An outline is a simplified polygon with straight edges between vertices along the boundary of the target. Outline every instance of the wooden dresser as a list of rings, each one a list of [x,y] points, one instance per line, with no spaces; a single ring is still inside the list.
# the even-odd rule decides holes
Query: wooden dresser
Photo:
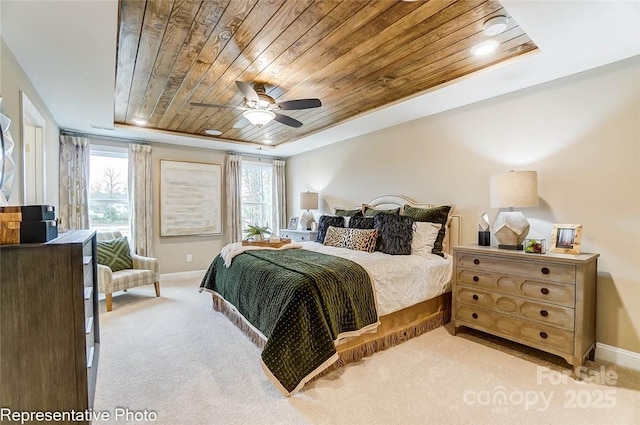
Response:
[[[561,254],[532,254],[489,247],[471,246],[454,247],[453,314],[454,333],[461,326],[466,326],[511,340],[563,357],[567,362],[575,367],[583,365],[586,356],[593,360],[595,348],[595,327],[597,260],[598,254],[565,255]]]
[[[59,237],[47,243],[39,244],[0,245],[0,334],[2,338],[0,349],[0,406],[16,411],[83,411],[93,407],[100,343],[97,296],[96,240],[94,231],[83,230],[61,233]]]

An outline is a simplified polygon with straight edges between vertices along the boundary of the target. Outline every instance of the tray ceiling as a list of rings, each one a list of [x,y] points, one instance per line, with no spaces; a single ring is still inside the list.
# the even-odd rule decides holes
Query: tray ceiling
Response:
[[[495,37],[501,44],[494,54],[484,57],[473,56],[469,51],[472,46],[488,38],[482,31],[482,24],[491,17],[508,14],[497,1],[436,0],[409,2],[390,0],[359,1],[345,0],[204,0],[158,0],[154,1],[120,0],[117,51],[114,122],[121,125],[133,125],[133,118],[148,119],[148,128],[202,137],[208,128],[222,132],[218,139],[241,143],[279,145],[328,128],[358,115],[412,96],[487,67],[538,49],[512,17],[505,32]],[[242,110],[191,106],[191,102],[241,106],[244,99],[234,81],[262,85],[276,102],[308,98],[320,98],[323,106],[313,109],[280,112],[304,123],[301,128],[293,128],[274,121],[264,126],[233,127],[242,117]]]

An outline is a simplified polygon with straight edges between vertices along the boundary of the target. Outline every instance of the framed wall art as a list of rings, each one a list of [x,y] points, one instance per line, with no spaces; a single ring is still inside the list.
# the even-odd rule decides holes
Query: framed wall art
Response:
[[[582,225],[578,224],[554,224],[554,225],[551,237],[551,252],[570,254],[580,254],[580,249],[582,233]]]
[[[217,235],[222,234],[222,166],[218,164],[164,160],[160,160],[160,236]]]

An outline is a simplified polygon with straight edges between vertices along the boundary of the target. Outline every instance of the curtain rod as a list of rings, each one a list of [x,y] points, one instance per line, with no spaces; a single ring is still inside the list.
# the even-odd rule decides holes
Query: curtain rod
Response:
[[[119,141],[132,142],[139,144],[146,144],[148,142],[137,139],[121,137],[109,136],[93,134],[67,130],[60,130],[60,134],[63,135],[75,136],[84,137],[93,137],[111,140]]]
[[[238,155],[244,157],[261,159],[278,160],[285,160],[284,158],[280,157],[263,156],[252,154],[247,154],[239,152],[229,151],[226,153],[229,154]]]

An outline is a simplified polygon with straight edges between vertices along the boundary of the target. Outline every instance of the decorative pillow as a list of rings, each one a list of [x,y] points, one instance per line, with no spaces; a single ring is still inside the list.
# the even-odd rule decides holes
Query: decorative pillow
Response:
[[[97,263],[110,267],[113,272],[125,269],[132,269],[133,267],[132,258],[130,252],[130,248],[126,237],[110,240],[97,242]]]
[[[362,216],[363,214],[361,209],[347,209],[335,208],[335,215],[338,216],[349,217]]]
[[[392,209],[385,210],[377,209],[374,207],[370,205],[364,204],[362,204],[362,209],[363,215],[368,217],[376,215],[382,213],[399,215],[400,213],[400,207]]]
[[[369,252],[374,252],[376,248],[377,242],[378,231],[374,229],[337,228],[332,226],[326,231],[326,236],[324,241],[324,245],[344,248]]]
[[[449,205],[443,205],[430,208],[423,208],[413,207],[409,205],[404,205],[404,216],[410,217],[416,221],[434,223],[442,225],[431,253],[444,257],[443,248],[443,242],[445,238],[446,230],[453,207]]]
[[[413,227],[414,221],[409,217],[392,214],[376,214],[374,217],[374,225],[378,232],[378,237],[377,250],[392,255],[410,255],[413,236]]]
[[[348,225],[349,228],[364,229],[374,229],[374,217],[355,216],[350,218]]]
[[[426,256],[427,254],[431,254],[440,229],[443,228],[441,224],[426,222],[414,222],[414,227],[413,238],[411,246],[411,253],[417,255]]]
[[[326,215],[322,215],[319,220],[318,225],[317,233],[316,242],[323,243],[324,241],[327,230],[330,226],[344,228],[345,222],[344,217]]]

